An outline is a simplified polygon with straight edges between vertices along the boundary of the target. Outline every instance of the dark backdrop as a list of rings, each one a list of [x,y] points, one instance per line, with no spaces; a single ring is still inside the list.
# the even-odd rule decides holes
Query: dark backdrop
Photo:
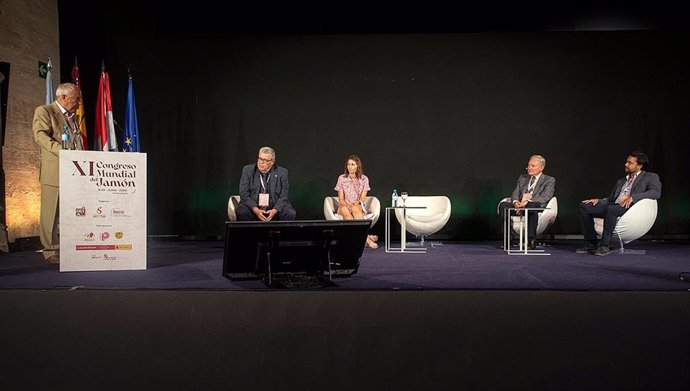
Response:
[[[448,18],[437,28],[403,30],[400,23],[376,31],[376,19],[370,16],[363,27],[334,30],[327,16],[314,21],[296,12],[248,15],[217,10],[165,11],[130,1],[109,1],[99,4],[60,3],[61,78],[68,81],[75,55],[79,58],[87,115],[93,115],[101,60],[110,73],[115,120],[123,123],[127,68],[131,66],[137,102],[141,147],[148,155],[148,231],[150,235],[221,235],[228,196],[237,193],[241,166],[254,161],[259,147],[268,144],[277,150],[277,162],[290,170],[291,200],[301,219],[322,219],[323,196],[334,194],[333,188],[348,154],[359,154],[375,195],[387,206],[393,187],[417,195],[449,195],[453,206],[451,219],[439,236],[459,240],[498,238],[499,230],[495,207],[500,199],[510,194],[530,155],[538,152],[548,158],[545,172],[556,177],[560,212],[552,234],[578,234],[576,207],[580,199],[606,196],[621,175],[627,153],[638,148],[648,153],[664,184],[659,215],[650,237],[688,237],[690,208],[687,172],[690,78],[689,33],[670,29],[611,31],[533,31],[451,27]]]

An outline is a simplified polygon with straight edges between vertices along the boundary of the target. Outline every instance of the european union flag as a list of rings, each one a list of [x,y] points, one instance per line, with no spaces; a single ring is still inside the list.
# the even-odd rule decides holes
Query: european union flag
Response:
[[[138,125],[135,100],[133,89],[133,80],[131,75],[129,75],[127,98],[125,115],[125,119],[123,139],[123,152],[140,152],[140,148],[138,130]]]

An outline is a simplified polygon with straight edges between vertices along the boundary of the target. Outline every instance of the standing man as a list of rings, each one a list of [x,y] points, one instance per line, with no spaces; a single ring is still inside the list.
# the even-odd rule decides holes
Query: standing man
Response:
[[[59,152],[63,147],[62,136],[64,132],[69,139],[64,141],[65,147],[71,149],[82,149],[75,142],[74,136],[76,125],[73,117],[81,99],[79,91],[74,83],[63,83],[56,88],[56,99],[50,104],[37,107],[34,114],[32,126],[35,142],[39,145],[41,153],[40,176],[41,190],[40,239],[43,246],[43,254],[45,261],[49,264],[59,264],[59,230],[58,226],[59,218]]]
[[[578,212],[581,230],[586,241],[585,247],[577,249],[576,253],[590,253],[600,256],[606,256],[610,253],[609,243],[618,218],[627,212],[630,206],[642,199],[659,199],[661,195],[661,183],[658,174],[645,171],[649,165],[649,159],[643,152],[635,151],[629,154],[624,165],[626,176],[618,180],[608,198],[583,200],[579,206]],[[597,238],[593,218],[604,218],[602,237],[597,247]]]
[[[289,191],[288,170],[275,165],[276,158],[274,149],[270,147],[263,147],[259,150],[257,163],[244,166],[242,172],[239,188],[240,202],[236,209],[237,221],[248,221],[257,220],[261,221],[282,220],[294,220],[297,213],[288,201]]]
[[[520,216],[522,208],[544,208],[554,195],[556,181],[554,177],[543,174],[546,162],[545,158],[540,155],[532,155],[529,159],[526,169],[527,175],[520,175],[517,181],[517,184],[511,196],[511,202],[500,202],[499,207],[501,222],[505,221],[506,208],[516,208],[515,214]],[[535,238],[538,224],[538,211],[529,211],[528,216],[528,248],[532,250],[536,248]]]

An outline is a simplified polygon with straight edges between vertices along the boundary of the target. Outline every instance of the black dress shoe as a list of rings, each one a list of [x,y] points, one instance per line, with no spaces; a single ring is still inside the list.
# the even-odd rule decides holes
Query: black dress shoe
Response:
[[[577,248],[575,252],[581,254],[592,254],[596,251],[597,247],[596,243],[593,243],[587,242],[584,247],[578,248]]]
[[[56,265],[60,263],[59,256],[60,255],[53,255],[45,259],[45,262],[48,264],[52,265]]]
[[[599,246],[594,253],[594,255],[601,256],[605,256],[609,255],[610,251],[610,250],[608,246]]]
[[[534,239],[530,239],[528,243],[528,249],[531,250],[535,250],[536,248],[536,240]]]

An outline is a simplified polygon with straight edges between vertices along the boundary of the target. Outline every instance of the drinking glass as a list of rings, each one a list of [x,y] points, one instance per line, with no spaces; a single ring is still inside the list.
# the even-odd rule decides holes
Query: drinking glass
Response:
[[[408,193],[406,192],[401,192],[401,197],[403,201],[403,206],[402,204],[403,208],[405,205],[405,201],[408,195]]]

